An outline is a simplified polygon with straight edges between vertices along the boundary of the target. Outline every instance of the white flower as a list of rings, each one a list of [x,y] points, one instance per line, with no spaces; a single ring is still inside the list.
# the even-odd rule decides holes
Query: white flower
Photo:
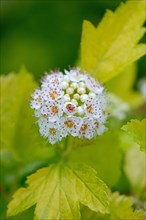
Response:
[[[63,114],[63,107],[64,103],[62,100],[58,100],[54,102],[49,101],[51,102],[48,101],[47,105],[48,103],[49,113],[49,120],[52,121],[57,121]]]
[[[73,136],[77,136],[79,135],[79,131],[82,124],[83,119],[79,117],[71,116],[67,116],[69,117],[62,117],[60,121],[61,135],[62,137],[66,137],[68,135],[66,134],[71,134]]]
[[[100,135],[104,133],[107,129],[101,122],[100,120],[95,119],[93,120],[94,128],[95,128],[94,131],[95,131],[95,135]]]
[[[105,128],[104,124],[106,120],[107,116],[105,112],[107,103],[106,102],[106,97],[103,86],[101,86],[99,82],[78,68],[69,70],[70,71],[65,70],[65,75],[59,71],[52,72],[44,76],[41,82],[41,89],[37,89],[32,95],[31,108],[35,110],[34,114],[38,119],[38,123],[41,135],[48,138],[49,142],[53,144],[64,137],[70,134],[75,137],[85,137],[89,139],[93,138],[94,136],[102,134],[104,132]],[[98,127],[96,126],[98,121],[99,124]]]
[[[42,84],[41,87],[43,88],[44,87],[48,87],[53,84],[53,86],[61,85],[60,84],[60,83],[63,79],[63,74],[59,71],[55,71],[57,72],[51,72],[48,76],[48,73],[45,73],[45,75],[42,80],[42,82],[41,80]]]
[[[107,96],[108,102],[108,106],[107,111],[109,112],[111,116],[120,120],[124,120],[126,116],[126,115],[130,108],[129,104],[120,99],[119,97],[112,93],[108,93]]]
[[[32,94],[32,98],[35,99],[31,101],[31,108],[36,109],[40,109],[43,103],[43,94],[41,90],[37,90]]]
[[[52,123],[51,121],[48,125],[47,129],[48,135],[47,134],[50,143],[53,144],[57,142],[59,140],[60,136],[60,130],[58,124],[55,122]]]
[[[95,118],[99,118],[103,113],[103,109],[102,105],[98,99],[96,98],[95,100],[91,99],[86,100],[85,103],[84,107],[85,109],[86,115],[89,117]]]
[[[42,136],[47,137],[48,135],[47,129],[49,122],[48,117],[41,116],[39,120],[37,122],[40,128],[40,130],[39,130]]]
[[[104,89],[105,88],[98,83],[100,82],[98,82],[92,77],[87,77],[86,80],[86,84],[88,89],[93,92],[97,94],[102,94],[102,93]]]
[[[50,87],[46,88],[45,88],[42,90],[44,94],[44,100],[52,101],[60,99],[64,94],[64,91],[58,86],[53,86],[51,83]]]
[[[83,136],[89,139],[92,139],[94,136],[94,132],[95,132],[94,128],[93,119],[91,118],[83,118],[83,121],[81,127],[80,126],[79,137],[82,137]]]
[[[66,114],[69,115],[74,115],[76,113],[77,109],[76,104],[75,104],[72,102],[66,102],[64,106],[64,109],[63,109]]]
[[[71,69],[70,71],[65,70],[65,73],[68,77],[69,75],[70,81],[74,82],[78,82],[83,81],[86,79],[86,75],[81,73],[79,68],[73,68],[75,69]]]

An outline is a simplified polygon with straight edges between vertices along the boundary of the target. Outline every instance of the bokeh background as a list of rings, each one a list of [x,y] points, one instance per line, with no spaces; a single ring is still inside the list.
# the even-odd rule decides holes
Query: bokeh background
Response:
[[[36,79],[39,79],[39,76],[46,71],[59,67],[62,69],[75,65],[76,61],[79,56],[80,41],[81,37],[82,25],[83,20],[86,19],[90,21],[96,26],[104,14],[107,8],[113,10],[119,5],[120,1],[121,0],[51,0],[41,1],[33,0],[30,1],[26,0],[15,1],[11,0],[1,0],[1,17],[0,21],[1,37],[1,74],[7,74],[10,72],[18,72],[21,66],[25,65],[27,69],[35,75]],[[143,77],[145,73],[145,63],[144,65],[145,58],[141,58],[139,62],[139,70],[138,77]]]

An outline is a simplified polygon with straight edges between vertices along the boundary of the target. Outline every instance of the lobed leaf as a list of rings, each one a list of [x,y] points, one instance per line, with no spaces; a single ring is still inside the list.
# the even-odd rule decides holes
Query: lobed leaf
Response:
[[[83,208],[81,213],[82,215],[81,219],[84,220],[143,220],[144,218],[144,211],[142,210],[134,210],[132,206],[133,206],[134,200],[132,197],[128,197],[124,195],[119,195],[118,191],[114,193],[112,193],[110,197],[110,209],[109,214],[104,214],[104,215],[100,213],[94,213],[85,207],[86,208]]]
[[[146,132],[145,134],[146,128],[146,119],[144,119],[140,121],[136,119],[134,119],[132,120],[122,127],[122,130],[126,131],[128,134],[129,135],[133,138],[136,143],[140,145],[141,152],[142,151],[146,151],[146,141],[145,143],[146,137]]]
[[[119,6],[115,12],[110,11],[108,10],[102,20],[99,24],[97,28],[93,26],[90,22],[84,20],[83,27],[81,43],[81,67],[92,74],[95,77],[103,82],[105,82],[114,77],[119,73],[127,66],[131,63],[135,61],[145,54],[146,48],[144,44],[137,44],[142,37],[145,32],[145,30],[142,26],[145,20],[145,1],[133,1],[129,0],[124,5],[123,3]]]
[[[36,205],[35,212],[35,219],[41,220],[48,219],[62,219],[62,220],[66,219],[75,220],[80,219],[80,208],[79,203],[89,207],[92,210],[97,212],[98,211],[102,213],[108,213],[108,190],[105,184],[96,176],[96,172],[91,168],[87,166],[83,165],[79,165],[73,166],[69,164],[66,163],[62,164],[54,164],[49,166],[49,167],[38,170],[36,173],[28,177],[27,181],[28,187],[26,188],[21,188],[14,194],[13,199],[8,206],[8,216],[15,215],[25,210],[34,205]]]
[[[110,219],[113,220],[118,219],[125,220],[143,220],[144,218],[144,213],[145,212],[136,210],[134,211],[132,207],[133,203],[133,199],[129,197],[127,197],[123,195],[118,195],[120,194],[116,192],[111,195],[110,202]]]
[[[107,90],[115,94],[120,97],[123,101],[127,102],[132,108],[136,108],[143,104],[144,103],[144,99],[140,93],[139,91],[136,91],[133,89],[134,85],[137,75],[137,67],[135,63],[133,63],[125,68],[121,73],[107,82],[106,85]]]
[[[32,91],[38,86],[34,81],[33,76],[27,72],[26,68],[22,68],[18,74],[12,73],[6,76],[0,76],[1,90],[1,106],[0,117],[1,131],[0,140],[2,148],[6,148],[12,151],[15,156],[19,159],[24,159],[27,161],[31,161],[33,157],[36,158],[43,158],[50,154],[52,150],[45,147],[50,145],[43,139],[39,133],[35,117],[33,116],[33,112],[29,105],[29,99],[30,101]]]

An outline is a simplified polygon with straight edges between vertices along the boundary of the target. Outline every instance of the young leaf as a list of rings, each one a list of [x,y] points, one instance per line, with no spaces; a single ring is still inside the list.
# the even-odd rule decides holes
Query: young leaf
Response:
[[[135,61],[145,54],[145,44],[138,44],[139,41],[144,34],[145,30],[142,26],[145,20],[145,1],[133,1],[129,0],[124,5],[123,3],[119,6],[115,12],[110,11],[108,10],[100,23],[97,28],[93,26],[90,22],[84,21],[83,25],[83,29],[81,43],[81,67],[90,73],[103,82],[107,81],[115,76],[123,70],[126,66]]]
[[[34,157],[35,158],[47,157],[51,152],[50,148],[46,148],[45,146],[49,146],[46,140],[43,139],[39,134],[37,125],[35,124],[36,120],[34,116],[33,117],[33,112],[29,105],[30,105],[29,101],[31,97],[30,97],[32,92],[37,85],[34,81],[32,75],[27,72],[25,68],[22,68],[19,74],[12,73],[6,76],[0,76],[1,84],[1,108],[0,117],[1,131],[0,140],[2,148],[6,148],[12,151],[15,156],[20,159],[24,159],[28,161]]]
[[[132,187],[132,191],[138,195],[140,195],[145,189],[146,185],[146,181],[144,173],[145,173],[145,153],[140,151],[139,150],[137,145],[135,146],[130,147],[126,153],[124,166],[124,170],[130,183]]]
[[[134,202],[133,201],[132,197],[128,197],[123,195],[119,195],[119,194],[120,193],[116,192],[110,195],[110,213],[106,215],[104,215],[100,213],[95,213],[86,208],[86,207],[82,209],[81,214],[82,214],[81,217],[82,220],[143,220],[144,218],[144,211],[142,210],[133,210],[132,206]]]
[[[43,220],[46,219],[58,219],[62,220],[66,219],[75,220],[80,219],[79,202],[94,211],[98,211],[102,213],[108,213],[108,205],[109,207],[108,198],[108,190],[105,184],[96,176],[96,172],[91,168],[84,165],[79,165],[73,166],[69,164],[65,163],[63,164],[58,164],[50,165],[49,167],[38,170],[36,173],[28,177],[27,181],[28,187],[26,188],[21,188],[14,194],[13,199],[8,206],[8,216],[15,215],[25,210],[34,205],[36,205],[35,212],[35,219]]]
[[[144,212],[142,211],[137,211],[139,210],[133,211],[132,204],[133,206],[133,203],[132,198],[124,196],[125,195],[119,195],[119,193],[113,193],[110,199],[110,219],[113,220],[117,219],[126,220],[143,220],[144,218]]]
[[[127,102],[132,108],[136,108],[143,104],[144,103],[144,99],[140,93],[139,91],[135,91],[133,88],[135,81],[135,80],[137,76],[137,68],[135,63],[133,63],[125,68],[120,74],[110,80],[106,83],[106,87],[108,90],[109,91],[115,94],[120,97],[123,101]]]
[[[134,119],[132,120],[122,127],[122,130],[126,131],[131,137],[132,135],[132,137],[136,143],[140,145],[141,152],[142,151],[146,151],[146,142],[145,144],[146,136],[146,132],[145,134],[146,128],[146,119],[144,119],[140,121],[136,119]]]

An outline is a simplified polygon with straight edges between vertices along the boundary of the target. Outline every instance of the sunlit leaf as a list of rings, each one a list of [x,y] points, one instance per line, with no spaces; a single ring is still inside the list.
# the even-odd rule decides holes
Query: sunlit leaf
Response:
[[[140,145],[140,149],[143,151],[146,151],[146,131],[145,133],[146,129],[146,119],[144,119],[140,121],[136,119],[134,119],[132,120],[122,127],[122,129],[128,133],[134,140],[136,143]]]
[[[133,1],[129,0],[128,2],[119,6],[115,12],[110,11],[108,10],[102,20],[99,24],[97,28],[93,26],[90,22],[84,20],[83,27],[82,37],[81,44],[81,67],[90,73],[103,82],[107,81],[115,76],[123,70],[126,66],[135,61],[145,54],[145,48],[146,48],[144,44],[137,44],[142,37],[145,31],[145,30],[142,26],[145,20],[145,1]]]
[[[93,169],[84,165],[76,165],[72,166],[67,163],[62,164],[50,165],[49,167],[38,170],[36,173],[28,177],[27,181],[28,187],[26,188],[21,188],[14,194],[13,199],[10,203],[8,207],[8,216],[15,215],[23,211],[36,204],[35,212],[35,216],[40,220],[49,219],[63,219],[61,220],[68,219],[80,219],[80,215],[79,202],[94,211],[104,213],[108,213],[108,190],[105,184],[101,180],[97,178],[96,173]]]
[[[144,218],[144,211],[140,210],[134,210],[132,207],[134,201],[132,197],[128,197],[124,195],[120,195],[118,194],[120,193],[116,192],[110,195],[110,213],[105,215],[98,213],[94,213],[85,207],[82,211],[82,220],[143,220]]]
[[[143,220],[144,216],[144,212],[142,211],[137,211],[139,210],[134,211],[132,207],[133,203],[133,202],[132,198],[124,196],[125,195],[119,195],[119,193],[113,193],[110,200],[111,200],[110,205],[110,211],[111,215],[110,219],[113,220],[117,219],[126,220]]]
[[[1,76],[0,81],[1,79],[1,110],[0,114],[1,132],[0,140],[2,148],[6,148],[11,150],[16,157],[20,159],[30,160],[34,157],[36,158],[47,157],[51,151],[47,146],[49,146],[48,142],[41,137],[38,131],[38,128],[36,124],[36,120],[34,116],[33,117],[33,112],[29,105],[29,101],[31,97],[32,92],[37,85],[34,81],[32,75],[27,72],[25,68],[22,68],[19,74],[12,73],[6,76]]]
[[[106,83],[106,87],[108,90],[108,91],[112,92],[120,97],[121,99],[129,104],[130,104],[130,106],[134,108],[140,106],[144,101],[143,97],[142,96],[139,91],[135,91],[133,88],[135,81],[137,73],[137,71],[136,64],[132,64],[128,66],[119,74],[119,75],[114,78],[113,78]]]
[[[121,173],[121,166],[122,156],[121,151],[119,147],[119,141],[118,134],[114,132],[107,132],[103,135],[98,137],[94,140],[92,140],[91,145],[86,145],[86,141],[84,144],[84,140],[81,139],[81,143],[83,140],[83,146],[79,141],[80,147],[79,146],[70,156],[72,161],[77,162],[79,161],[87,164],[94,168],[97,172],[99,177],[109,186],[111,186],[115,185],[119,178]]]
[[[125,161],[124,169],[128,179],[129,180],[132,187],[132,191],[133,191],[138,194],[139,194],[145,189],[146,185],[146,181],[144,173],[145,173],[145,153],[140,151],[139,150],[138,146],[132,146],[127,152],[126,154]]]

